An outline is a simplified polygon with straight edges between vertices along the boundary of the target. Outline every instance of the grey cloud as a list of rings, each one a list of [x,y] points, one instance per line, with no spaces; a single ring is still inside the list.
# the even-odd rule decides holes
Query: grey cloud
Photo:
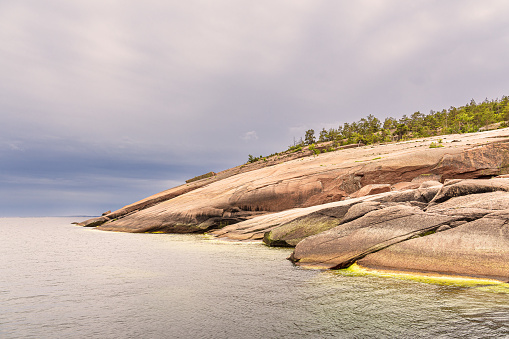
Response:
[[[11,178],[22,177],[32,183],[41,178],[49,180],[37,185],[39,192],[87,192],[87,185],[105,197],[128,186],[133,201],[140,186],[127,184],[129,179],[178,182],[211,170],[218,171],[245,162],[248,154],[269,154],[287,147],[307,129],[328,128],[372,114],[381,118],[465,104],[471,99],[497,98],[508,94],[509,25],[507,19],[509,4],[505,1],[295,1],[267,1],[243,2],[227,0],[209,1],[86,1],[34,1],[0,2],[0,115],[0,189],[8,195],[30,190]],[[83,206],[97,206],[89,194],[77,200]],[[113,179],[106,189],[101,187],[103,177],[122,178],[122,183]],[[50,181],[61,177],[66,184]],[[234,142],[250,136],[250,142]]]

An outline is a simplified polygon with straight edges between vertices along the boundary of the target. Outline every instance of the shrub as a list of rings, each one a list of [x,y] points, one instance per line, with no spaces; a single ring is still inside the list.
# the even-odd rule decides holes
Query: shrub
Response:
[[[316,149],[316,145],[315,144],[311,144],[309,147],[309,151],[310,150],[316,155],[320,154],[322,152],[318,149]]]

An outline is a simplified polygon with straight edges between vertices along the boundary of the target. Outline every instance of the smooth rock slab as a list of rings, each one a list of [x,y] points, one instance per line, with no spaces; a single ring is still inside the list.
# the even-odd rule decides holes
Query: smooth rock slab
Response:
[[[453,275],[462,275],[478,277],[491,277],[507,281],[509,277],[509,209],[504,213],[494,213],[480,219],[430,235],[409,240],[393,245],[375,253],[369,254],[357,262],[361,265],[370,268],[383,268],[408,271],[432,272]]]
[[[509,179],[505,178],[494,178],[490,179],[478,179],[456,180],[452,180],[445,183],[437,194],[433,198],[430,202],[430,206],[444,202],[452,198],[461,196],[500,191],[509,192]]]
[[[337,268],[346,268],[370,253],[376,252],[397,243],[435,231],[441,226],[456,221],[458,217],[432,214],[422,212],[419,208],[402,205],[398,205],[371,212],[358,219],[348,223],[340,225],[330,230],[305,239],[298,243],[290,259],[298,265],[312,267],[332,269]]]
[[[429,206],[425,211],[432,213],[451,215],[463,215],[470,218],[472,220],[480,218],[495,211],[509,209],[509,192],[501,191],[496,191],[494,192],[480,193],[460,196],[451,198],[442,203]]]
[[[351,202],[347,201],[346,203],[336,207],[329,208],[314,212],[304,216],[297,218],[274,229],[264,234],[263,240],[266,245],[272,246],[293,247],[303,239],[330,229],[340,224],[345,215],[353,205],[357,204],[357,202]]]
[[[461,146],[446,144],[443,148],[429,149],[426,141],[414,141],[342,150],[279,163],[245,172],[239,168],[227,175],[218,175],[157,194],[108,214],[103,218],[86,221],[79,224],[99,226],[102,230],[134,232],[204,232],[216,229],[260,215],[339,201],[367,185],[393,185],[399,182],[411,181],[417,177],[428,179],[435,175],[445,180],[455,178],[474,178],[504,174],[509,163],[509,142],[504,139],[503,130],[454,136],[462,141]],[[433,190],[419,193],[420,202],[427,203],[434,194]],[[406,192],[398,201],[416,200]]]

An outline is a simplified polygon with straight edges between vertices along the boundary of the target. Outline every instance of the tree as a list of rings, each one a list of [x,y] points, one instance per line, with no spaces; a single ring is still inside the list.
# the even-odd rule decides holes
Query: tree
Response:
[[[319,135],[319,140],[317,141],[322,142],[330,141],[329,140],[329,135],[328,131],[324,128],[323,128]]]
[[[305,132],[305,139],[304,141],[306,145],[310,145],[315,143],[316,142],[315,137],[315,131],[312,129],[310,129]]]
[[[394,135],[397,135],[399,140],[408,132],[408,128],[406,124],[401,123],[399,124],[398,124],[395,133],[394,131]]]
[[[379,131],[381,127],[381,124],[379,119],[370,114],[367,118],[367,127],[368,133],[375,133]]]
[[[396,128],[397,124],[397,123],[396,119],[392,118],[393,117],[389,117],[385,119],[383,125],[383,129],[387,129],[388,130]]]

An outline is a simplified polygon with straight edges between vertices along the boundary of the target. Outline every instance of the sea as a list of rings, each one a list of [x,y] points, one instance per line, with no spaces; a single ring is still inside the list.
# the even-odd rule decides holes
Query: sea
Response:
[[[327,271],[303,269],[295,266],[287,259],[292,250],[285,248],[270,248],[258,242],[232,242],[201,235],[139,234],[109,232],[75,226],[70,223],[84,219],[76,217],[53,217],[49,218],[0,218],[0,338],[238,338],[509,338],[509,289],[492,289],[482,285],[476,286],[428,282],[388,275],[364,274],[347,271]]]

